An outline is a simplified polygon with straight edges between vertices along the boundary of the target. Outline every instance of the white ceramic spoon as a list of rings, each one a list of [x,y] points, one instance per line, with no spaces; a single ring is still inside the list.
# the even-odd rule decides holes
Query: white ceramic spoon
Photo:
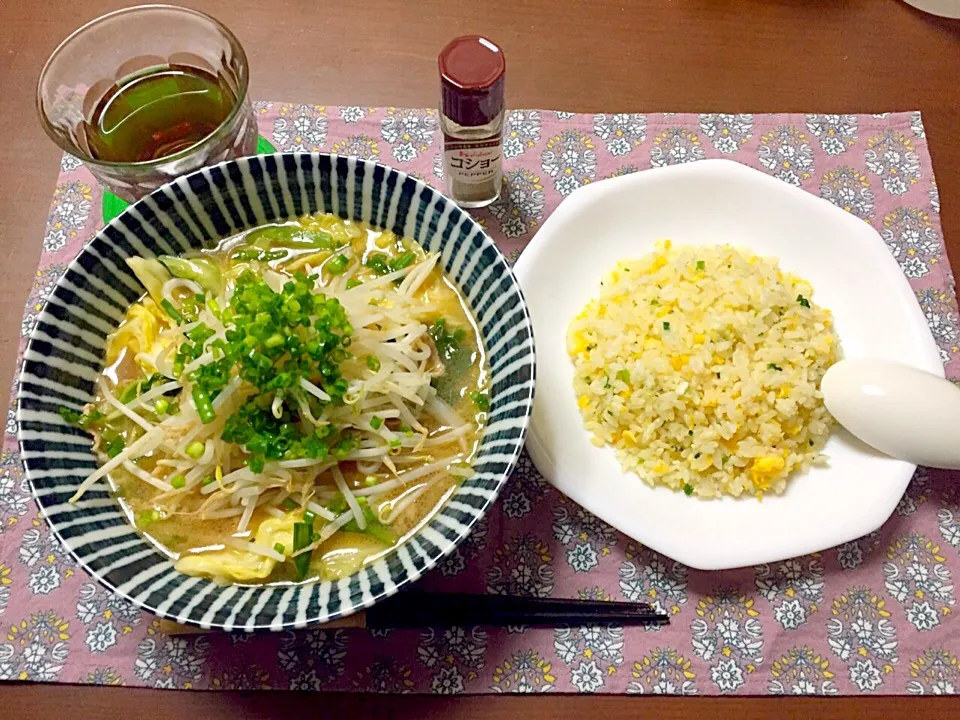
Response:
[[[827,409],[842,426],[865,443],[890,456],[913,464],[939,468],[960,469],[960,388],[939,376],[897,362],[873,359],[844,359],[831,366],[822,378],[821,388]]]

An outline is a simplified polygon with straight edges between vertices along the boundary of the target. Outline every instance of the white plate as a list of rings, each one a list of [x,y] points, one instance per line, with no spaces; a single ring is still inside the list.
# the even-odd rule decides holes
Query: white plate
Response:
[[[623,473],[611,449],[594,447],[583,426],[573,389],[573,367],[564,347],[567,324],[598,291],[601,278],[620,260],[639,257],[651,251],[656,240],[670,238],[677,244],[731,244],[779,259],[781,267],[811,282],[817,303],[833,311],[845,357],[886,357],[944,376],[938,351],[910,286],[878,234],[867,223],[798,188],[729,160],[707,160],[605,180],[576,191],[549,217],[514,267],[531,312],[537,347],[537,388],[528,449],[537,468],[553,485],[593,513],[644,545],[697,569],[723,569],[776,561],[822,550],[862,536],[880,527],[894,510],[916,467],[875,453],[842,430],[836,430],[825,447],[830,466],[792,477],[783,496],[702,501],[664,488],[651,488],[635,475]]]
[[[918,9],[937,16],[956,19],[960,17],[960,0],[905,0],[906,3]]]

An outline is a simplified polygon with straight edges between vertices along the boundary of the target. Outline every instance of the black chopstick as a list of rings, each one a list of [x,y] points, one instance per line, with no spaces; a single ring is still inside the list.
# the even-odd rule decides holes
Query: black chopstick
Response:
[[[615,602],[571,599],[552,599],[494,595],[435,593],[408,591],[402,592],[367,609],[365,626],[370,629],[431,628],[458,626],[530,626],[553,627],[565,625],[598,625],[609,624],[639,626],[657,626],[669,623],[669,616],[657,612],[653,607],[645,603]]]

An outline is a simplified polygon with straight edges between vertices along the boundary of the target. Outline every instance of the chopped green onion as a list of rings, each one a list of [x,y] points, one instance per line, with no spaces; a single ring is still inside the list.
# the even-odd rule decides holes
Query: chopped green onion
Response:
[[[332,449],[332,453],[337,460],[345,460],[358,445],[356,438],[349,436],[344,436]]]
[[[381,366],[381,362],[376,356],[372,355],[367,355],[365,361],[366,365],[371,371],[376,372],[380,370]]]
[[[208,477],[204,477],[201,483],[203,486],[207,486],[215,482],[215,478],[212,476],[206,476]]]
[[[473,391],[469,394],[471,400],[479,411],[484,412],[489,411],[490,406],[488,397],[478,391]]]
[[[311,544],[313,533],[311,525],[305,522],[296,522],[293,528],[293,551],[294,553],[307,547]],[[297,580],[303,580],[306,576],[309,570],[311,552],[305,552],[293,557],[294,564],[297,572]]]
[[[239,261],[246,261],[259,260],[262,256],[262,250],[255,247],[246,247],[237,250],[231,255],[231,259]]]
[[[198,344],[202,348],[203,344],[216,333],[204,323],[200,323],[187,334],[187,337],[193,342]]]
[[[355,278],[351,278],[347,280],[346,289],[352,289],[361,285],[363,285],[361,281]]]
[[[79,425],[82,417],[82,413],[62,406],[59,410],[60,416],[68,423],[74,425]]]
[[[347,504],[345,499],[341,494],[339,494],[333,498],[328,506],[328,509],[335,514],[339,514],[343,512],[347,509]]]
[[[163,415],[169,410],[170,404],[166,398],[160,397],[155,401],[154,406],[155,410],[158,415]]]
[[[144,511],[138,514],[136,520],[137,527],[144,527],[155,521],[162,519],[162,515],[157,509],[152,509],[150,510]]]
[[[767,365],[767,369],[772,370],[778,371],[782,371],[782,367],[779,366],[774,363],[770,363]]]
[[[670,323],[666,321],[665,320],[662,324],[664,330],[670,331]]]
[[[705,270],[705,261],[699,260],[696,263],[696,270],[701,271]]]
[[[82,413],[65,407],[61,407],[58,412],[65,421],[82,429],[86,429],[104,417],[103,413],[93,410],[88,413]]]
[[[797,296],[797,301],[801,306],[806,308],[810,308],[810,303],[802,294]]]
[[[113,458],[120,454],[125,449],[125,441],[122,435],[118,435],[104,443],[104,450],[108,457]]]
[[[78,424],[81,428],[86,429],[103,418],[104,418],[104,414],[97,410],[93,410],[88,413],[84,413],[78,420]]]
[[[411,265],[416,260],[416,256],[412,251],[407,251],[393,258],[389,262],[389,266],[392,271],[395,271],[403,269]]]
[[[381,428],[383,424],[383,419],[378,416],[373,416],[370,421],[370,425],[375,431]]]
[[[163,309],[174,322],[178,324],[182,324],[184,320],[183,316],[173,305],[169,300],[163,299],[160,304]]]
[[[625,369],[622,369],[616,373],[616,377],[625,383],[630,383],[630,375],[629,371]]]
[[[186,484],[186,480],[185,476],[181,474],[177,474],[172,477],[169,482],[171,486],[175,489],[180,489],[184,488]]]
[[[685,484],[683,487],[683,492],[688,496],[692,495],[694,491],[694,487],[689,484]]]
[[[186,449],[186,454],[193,459],[198,459],[203,456],[206,449],[206,447],[204,443],[200,441],[193,441]]]
[[[398,439],[394,439],[389,441],[389,446],[392,448],[398,448],[402,446],[402,441]]]
[[[363,513],[366,520],[366,528],[362,531],[354,518],[342,527],[345,532],[363,533],[372,537],[387,545],[393,545],[396,541],[391,531],[380,523],[376,514],[369,504],[362,504],[363,509]],[[358,498],[358,503],[362,500],[366,498]]]
[[[284,554],[285,552],[285,546],[281,543],[278,542],[274,544],[273,548],[276,552],[280,554]]]
[[[289,511],[296,510],[299,506],[293,499],[288,497],[283,501],[282,506]]]
[[[134,381],[125,386],[118,396],[118,400],[123,404],[128,404],[138,396],[140,392],[140,382]]]
[[[213,412],[213,401],[235,377],[247,382],[257,391],[230,413],[220,437],[225,441],[239,446],[246,452],[245,465],[259,474],[268,462],[306,458],[321,459],[351,455],[354,445],[341,447],[337,429],[331,426],[320,432],[299,423],[299,411],[288,392],[308,378],[331,397],[327,402],[308,399],[317,415],[324,404],[340,405],[349,387],[339,368],[350,356],[348,348],[353,330],[344,308],[337,299],[314,293],[317,280],[300,271],[287,280],[282,289],[277,292],[253,272],[245,271],[234,282],[234,292],[220,316],[226,332],[215,340],[201,336],[181,345],[174,362],[178,377],[205,352],[210,352],[212,359],[188,374],[197,410],[204,423],[221,414]],[[280,395],[281,417],[274,417],[269,399]]]
[[[192,396],[198,414],[205,425],[215,420],[216,415],[208,392],[199,386],[195,386],[192,391]]]
[[[308,510],[304,512],[303,518],[303,522],[310,524],[312,528],[316,518],[316,514]]]
[[[374,253],[369,255],[364,263],[368,267],[375,271],[378,275],[384,275],[389,273],[390,269],[387,256],[383,253]]]
[[[329,259],[327,263],[323,266],[333,275],[338,275],[343,273],[349,265],[349,259],[346,255],[338,254]]]
[[[376,521],[372,522],[368,521],[365,532],[372,537],[389,546],[395,545],[396,539],[390,529]]]

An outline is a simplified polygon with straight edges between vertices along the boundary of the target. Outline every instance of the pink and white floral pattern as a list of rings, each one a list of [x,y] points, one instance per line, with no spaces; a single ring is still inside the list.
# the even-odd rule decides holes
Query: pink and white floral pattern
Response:
[[[826,172],[822,177],[819,192],[821,197],[829,201],[842,209],[868,221],[874,216],[874,198],[868,177],[864,174],[848,166],[842,166]]]
[[[282,104],[277,109],[273,120],[270,138],[279,151],[314,152],[321,150],[326,142],[328,130],[328,121],[325,107],[305,104],[294,105],[290,104]],[[258,121],[263,129],[264,116],[260,115]]]
[[[696,683],[696,674],[693,669],[693,662],[671,648],[659,647],[633,664],[632,679],[626,686],[626,693],[631,694],[688,695],[695,695],[699,693]]]
[[[598,138],[604,142],[608,151],[615,156],[623,156],[628,154],[636,147],[640,146],[646,138],[646,116],[642,114],[617,113],[612,115],[600,114],[594,115],[594,132]]]
[[[652,167],[662,167],[696,161],[705,158],[705,153],[699,138],[696,133],[684,127],[670,127],[655,136],[650,151],[650,163]]]
[[[814,169],[814,153],[806,135],[796,127],[791,125],[782,125],[761,136],[759,150],[759,162],[762,167],[776,177],[788,183],[799,186],[811,177]]]
[[[438,124],[437,110],[419,110],[390,108],[382,119],[380,135],[391,147],[394,160],[401,163],[413,161],[431,147]]]
[[[904,133],[892,130],[887,130],[867,140],[864,156],[865,163],[868,170],[880,179],[882,188],[892,195],[904,196],[920,179],[920,162],[912,141]]]
[[[503,158],[511,159],[519,157],[529,150],[535,147],[540,138],[542,121],[540,112],[535,110],[528,111],[522,110],[514,110],[507,114],[503,136]]]
[[[715,148],[725,155],[731,155],[737,152],[752,137],[753,123],[753,114],[702,114],[700,118],[699,126],[702,133],[709,138]]]
[[[931,266],[940,262],[939,249],[943,246],[938,232],[931,222],[928,213],[921,208],[911,207],[901,207],[883,217],[883,226],[880,233],[908,278],[920,278],[930,272]]]
[[[833,679],[835,674],[829,671],[829,661],[807,646],[793,647],[780,658],[773,662],[770,674],[771,678],[767,688],[771,694],[812,695],[835,695],[838,691]]]
[[[817,137],[824,152],[828,155],[833,156],[842,154],[855,144],[857,137],[858,119],[856,115],[824,114],[826,115],[807,115],[806,126],[810,133]]]
[[[824,569],[818,556],[814,555],[806,558],[791,559],[774,565],[760,565],[755,570],[755,584],[760,595],[772,604],[774,618],[784,630],[795,630],[803,626],[812,615],[818,611],[819,605],[823,600],[824,580]]]
[[[833,602],[830,617],[827,622],[828,643],[833,655],[847,667],[850,682],[861,692],[875,691],[883,684],[884,678],[894,670],[894,665],[899,662],[897,631],[882,595],[865,586],[855,586],[844,591]]]
[[[578,188],[589,183],[596,176],[597,159],[594,140],[587,133],[577,130],[568,129],[549,139],[541,156],[541,164],[543,171],[553,179],[556,190],[562,196],[568,195]]]
[[[626,538],[550,488],[524,454],[496,504],[457,549],[421,581],[424,589],[648,602],[671,617],[671,625],[654,629],[607,627],[403,630],[383,631],[314,629],[280,634],[166,636],[155,621],[92,582],[70,559],[39,516],[25,484],[9,415],[0,461],[0,679],[199,689],[293,689],[395,693],[585,692],[663,694],[943,694],[960,692],[960,634],[955,585],[960,572],[960,480],[956,473],[920,470],[888,523],[874,533],[816,555],[725,573],[696,572]],[[921,119],[917,113],[871,115],[597,114],[513,110],[506,117],[503,195],[497,203],[475,214],[512,261],[564,197],[589,182],[670,164],[718,156],[746,163],[817,194],[876,228],[908,277],[939,346],[949,378],[960,379],[960,323],[940,225],[940,207]],[[259,131],[281,149],[335,152],[378,159],[441,187],[440,135],[434,110],[257,103]],[[23,330],[29,332],[58,277],[100,225],[101,189],[74,157],[64,157],[43,239],[41,262],[25,305]]]

